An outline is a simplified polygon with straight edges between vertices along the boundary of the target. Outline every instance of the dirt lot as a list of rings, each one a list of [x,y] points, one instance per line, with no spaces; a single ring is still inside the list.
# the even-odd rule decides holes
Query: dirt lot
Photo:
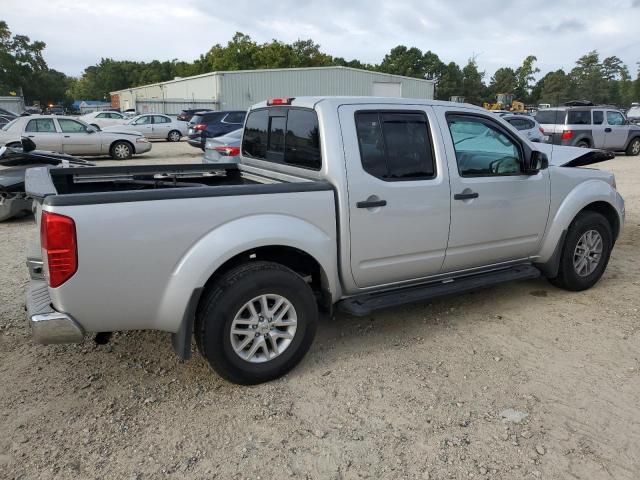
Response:
[[[399,309],[361,319],[340,315],[322,322],[315,344],[300,366],[283,379],[259,387],[237,387],[218,378],[196,352],[193,360],[182,364],[172,353],[168,334],[155,332],[117,333],[109,345],[38,346],[32,342],[24,319],[23,296],[28,276],[23,264],[25,243],[35,232],[31,219],[0,224],[0,477],[11,479],[71,479],[240,478],[385,479],[413,478],[448,479],[638,479],[640,468],[640,159],[622,156],[602,166],[617,173],[618,187],[627,200],[627,223],[603,280],[592,291],[567,294],[540,280],[502,286],[482,292]],[[135,163],[163,162],[177,154],[184,162],[199,161],[199,152],[185,144],[156,143],[151,153]]]

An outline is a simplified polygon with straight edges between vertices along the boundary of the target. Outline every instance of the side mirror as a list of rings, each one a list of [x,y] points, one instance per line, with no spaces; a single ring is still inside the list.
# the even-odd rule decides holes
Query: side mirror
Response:
[[[548,168],[548,158],[546,154],[539,151],[536,150],[532,151],[529,159],[526,166],[526,174],[533,175],[537,174],[540,171]]]
[[[36,149],[36,145],[30,138],[26,137],[21,137],[21,141],[23,152],[30,152]]]
[[[86,131],[88,134],[92,134],[97,132],[96,128],[92,126],[88,126],[90,127],[87,127]]]

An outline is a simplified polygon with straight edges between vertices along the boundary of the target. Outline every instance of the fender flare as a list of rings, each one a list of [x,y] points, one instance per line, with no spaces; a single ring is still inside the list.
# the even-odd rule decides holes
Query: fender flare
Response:
[[[338,294],[339,286],[337,270],[337,243],[332,233],[325,232],[308,221],[292,216],[280,214],[260,214],[239,218],[219,226],[196,241],[175,265],[164,291],[163,298],[156,315],[157,328],[176,333],[184,321],[185,313],[190,307],[190,301],[196,289],[201,289],[220,266],[237,255],[260,247],[275,246],[292,247],[308,254],[317,261],[327,282],[327,286],[334,296]]]
[[[586,208],[587,206],[596,202],[603,202],[609,204],[617,213],[619,217],[620,225],[622,225],[623,221],[618,205],[617,196],[617,192],[607,183],[601,180],[588,180],[578,185],[566,196],[553,217],[549,219],[549,227],[542,242],[538,255],[533,259],[536,264],[547,264],[554,256],[563,237],[563,233],[567,230],[579,212]]]

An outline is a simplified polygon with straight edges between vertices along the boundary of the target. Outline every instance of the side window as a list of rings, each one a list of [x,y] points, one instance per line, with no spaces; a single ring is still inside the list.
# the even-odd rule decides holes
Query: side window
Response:
[[[111,115],[108,113],[101,113],[97,115],[96,114],[96,118],[111,118]]]
[[[518,130],[525,130],[530,128],[527,121],[526,120],[518,119],[508,119],[507,121],[512,125]]]
[[[243,154],[253,158],[291,165],[307,169],[320,170],[322,164],[321,157],[318,122],[316,113],[310,110],[291,108],[280,108],[278,109],[264,109],[252,111],[247,118],[242,141],[242,150]]]
[[[596,125],[600,125],[604,123],[604,115],[603,111],[596,111],[594,110],[592,116],[593,114],[593,124]]]
[[[292,109],[288,111],[286,136],[285,141],[285,163],[293,165],[316,170],[320,170],[321,166],[321,159],[319,133],[319,129],[316,115],[313,111]]]
[[[139,118],[135,123],[137,125],[144,125],[149,124],[151,123],[151,119],[152,117],[148,115],[147,115]]]
[[[153,123],[156,124],[169,123],[170,121],[169,119],[163,116],[158,115],[154,115],[153,118]]]
[[[268,131],[269,115],[267,109],[253,111],[249,116],[245,128],[242,146],[243,153],[253,158],[262,159],[266,158]]]
[[[375,111],[377,112],[357,112],[355,116],[356,128],[362,165],[364,170],[371,175],[386,181],[426,179],[435,177],[435,165],[428,124],[426,116],[422,113]]]
[[[521,173],[522,156],[520,145],[505,134],[502,130],[487,119],[477,117],[458,115],[447,115],[448,123],[455,150],[459,174],[464,177],[512,175],[517,175]]]
[[[224,122],[229,123],[238,124],[242,124],[244,121],[246,113],[242,112],[233,112],[231,113],[230,113],[225,117]]]
[[[53,119],[35,119],[29,121],[24,131],[30,132],[49,133],[55,133],[56,131]]]
[[[587,125],[591,124],[591,115],[590,111],[586,110],[569,110],[568,115],[567,124],[572,125]]]
[[[86,127],[82,124],[74,120],[68,119],[58,119],[58,121],[60,128],[63,133],[81,133],[86,132]]]
[[[624,119],[623,115],[619,112],[613,111],[607,111],[607,124],[615,126],[624,125]]]

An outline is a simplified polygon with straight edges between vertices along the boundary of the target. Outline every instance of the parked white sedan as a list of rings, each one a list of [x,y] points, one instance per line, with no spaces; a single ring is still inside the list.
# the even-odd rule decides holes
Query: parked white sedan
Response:
[[[129,159],[132,155],[148,152],[151,148],[151,144],[142,134],[135,132],[112,132],[98,131],[88,124],[74,117],[65,116],[31,115],[32,116],[19,117],[0,130],[0,146],[5,145],[19,144],[22,137],[28,137],[35,143],[38,150],[57,152],[81,156],[93,156],[108,155],[117,160]]]
[[[107,127],[124,124],[128,122],[129,118],[121,113],[113,111],[97,111],[80,116],[79,119],[93,126],[103,129]]]
[[[104,131],[116,132],[139,132],[149,139],[164,139],[173,142],[179,141],[182,137],[187,135],[188,128],[187,123],[162,114],[143,114],[130,119],[127,123],[123,125],[105,128]]]

